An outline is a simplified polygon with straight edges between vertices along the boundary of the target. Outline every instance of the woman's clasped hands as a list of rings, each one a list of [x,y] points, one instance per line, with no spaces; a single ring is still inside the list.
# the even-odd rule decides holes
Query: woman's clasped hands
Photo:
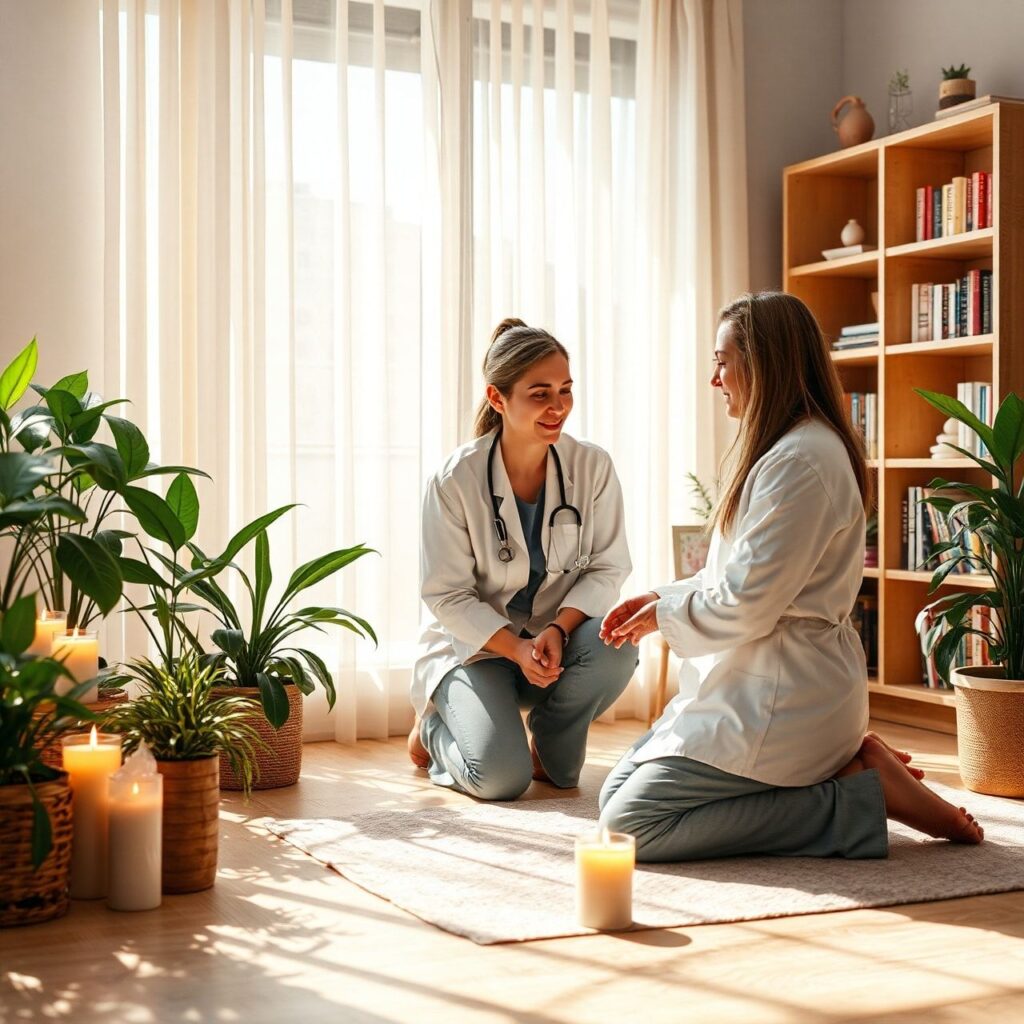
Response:
[[[648,592],[641,595],[629,598],[620,603],[607,614],[602,622],[599,635],[606,645],[611,645],[617,649],[627,642],[637,646],[643,637],[658,630],[657,611],[658,593]]]
[[[547,688],[557,681],[562,674],[563,642],[561,633],[554,627],[550,626],[542,630],[534,639],[521,639],[514,652],[514,660],[530,684],[542,688]]]

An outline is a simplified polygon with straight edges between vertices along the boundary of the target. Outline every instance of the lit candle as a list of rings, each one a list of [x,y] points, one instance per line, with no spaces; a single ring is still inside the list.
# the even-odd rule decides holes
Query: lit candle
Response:
[[[635,861],[635,841],[633,836],[622,833],[610,833],[606,828],[601,833],[577,838],[575,844],[577,922],[584,927],[606,930],[622,930],[632,926],[632,879]]]
[[[80,629],[75,629],[53,635],[52,648],[52,656],[62,663],[78,684],[98,677],[99,669],[98,644],[96,633]],[[92,687],[78,698],[81,703],[95,702],[98,697],[98,684]],[[62,696],[74,685],[66,677],[56,683],[55,692]]]
[[[109,863],[108,907],[121,911],[142,911],[158,907],[161,902],[162,779],[156,768],[156,761],[144,743],[109,780]]]
[[[121,766],[121,736],[98,733],[94,725],[90,734],[72,734],[62,738],[64,770],[68,772],[73,798],[73,834],[70,876],[70,893],[73,898],[87,899],[105,896],[107,877],[108,797],[108,777]]]
[[[41,657],[49,657],[53,649],[53,636],[66,633],[66,615],[65,611],[45,610],[37,617],[33,642],[25,654]]]

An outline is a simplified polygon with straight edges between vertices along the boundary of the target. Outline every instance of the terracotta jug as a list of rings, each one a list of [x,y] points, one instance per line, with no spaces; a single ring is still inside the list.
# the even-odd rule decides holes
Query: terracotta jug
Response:
[[[845,148],[865,142],[872,138],[874,131],[874,122],[859,96],[846,96],[838,101],[831,114],[833,128],[838,134],[841,148]],[[847,107],[845,114],[840,115],[844,107]]]

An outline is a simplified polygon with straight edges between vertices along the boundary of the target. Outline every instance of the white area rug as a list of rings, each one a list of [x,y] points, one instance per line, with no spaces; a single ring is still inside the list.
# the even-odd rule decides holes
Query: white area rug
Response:
[[[486,804],[470,801],[421,809],[374,812],[349,819],[273,820],[267,828],[358,885],[430,923],[483,944],[586,934],[574,921],[574,836],[592,831],[598,812],[593,795],[586,793],[578,797]],[[890,857],[886,860],[859,860],[757,857],[667,865],[639,865],[634,880],[634,926],[644,928],[728,922],[947,899],[1024,888],[1024,803],[960,792],[935,783],[931,787],[951,801],[966,804],[985,827],[986,841],[978,848],[922,838],[904,827],[890,824]]]

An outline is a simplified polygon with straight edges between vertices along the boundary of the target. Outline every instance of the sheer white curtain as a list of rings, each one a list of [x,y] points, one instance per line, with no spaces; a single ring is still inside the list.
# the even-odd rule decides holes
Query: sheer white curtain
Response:
[[[742,285],[746,269],[741,54],[738,1],[575,0],[101,0],[104,82],[106,379],[121,386],[160,461],[197,464],[214,478],[202,484],[201,544],[216,549],[237,527],[276,504],[301,503],[270,535],[277,579],[313,555],[362,540],[381,551],[322,584],[313,597],[369,618],[381,638],[379,648],[350,638],[306,637],[334,670],[340,698],[332,714],[320,693],[306,703],[308,738],[386,737],[409,727],[408,677],[419,628],[418,563],[420,493],[424,479],[466,434],[480,387],[479,365],[491,325],[508,314],[551,327],[572,352],[580,397],[573,431],[610,449],[624,483],[637,586],[666,577],[670,527],[691,504],[679,481],[686,469],[713,470],[716,415],[704,398],[715,307]],[[646,713],[644,676],[620,711]]]

